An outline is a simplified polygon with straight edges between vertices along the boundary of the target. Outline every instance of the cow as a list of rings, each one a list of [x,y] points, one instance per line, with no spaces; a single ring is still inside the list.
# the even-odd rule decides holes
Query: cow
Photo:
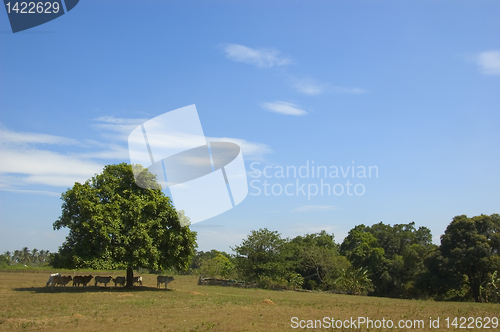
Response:
[[[48,281],[47,280],[46,287],[47,287],[52,284],[53,277],[58,276],[60,277],[62,275],[59,273],[53,273],[55,274],[51,274]]]
[[[165,285],[165,289],[167,289],[167,284],[176,279],[173,278],[175,277],[167,276],[157,276],[157,288],[160,288],[161,283],[164,283]]]
[[[141,287],[142,285],[142,276],[137,276],[133,278],[133,283],[139,283]]]
[[[93,279],[95,279],[95,285],[96,287],[98,283],[103,283],[107,288],[107,284],[112,280],[112,277],[110,276],[106,277],[98,276],[97,276]]]
[[[79,286],[81,283],[83,287],[86,287],[93,277],[92,275],[87,275],[89,276],[77,276],[73,277],[73,287],[78,286]]]
[[[70,276],[53,276],[52,279],[51,289],[55,288],[53,287],[59,284],[61,287],[65,287],[67,283],[69,283],[72,279],[72,277]]]
[[[115,286],[116,288],[118,283],[119,284],[122,286],[125,286],[126,282],[126,277],[117,277],[111,280],[114,282]]]

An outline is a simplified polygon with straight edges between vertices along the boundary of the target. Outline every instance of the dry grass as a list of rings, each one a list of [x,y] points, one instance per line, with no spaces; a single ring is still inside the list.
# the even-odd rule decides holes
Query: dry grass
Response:
[[[49,273],[9,272],[0,272],[0,331],[174,331],[280,331],[291,330],[291,318],[295,316],[301,319],[322,319],[327,316],[345,320],[351,317],[369,317],[373,319],[391,319],[396,322],[400,319],[423,319],[427,325],[429,317],[441,317],[441,330],[454,330],[443,328],[443,318],[448,317],[499,317],[500,306],[493,304],[459,303],[405,300],[317,293],[273,291],[212,286],[197,286],[197,276],[175,276],[176,280],[168,285],[169,290],[156,290],[156,275],[143,275],[144,286],[133,289],[96,287],[56,289],[52,292],[45,285]],[[92,275],[109,275],[108,272],[96,273]],[[430,330],[427,326],[420,331]],[[110,275],[118,276],[116,272]],[[322,329],[328,331],[335,329]]]

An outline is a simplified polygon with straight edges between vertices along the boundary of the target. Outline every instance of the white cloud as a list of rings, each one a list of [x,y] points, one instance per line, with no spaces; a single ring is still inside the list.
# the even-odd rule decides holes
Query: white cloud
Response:
[[[300,80],[295,78],[294,80],[293,78],[293,86],[295,87],[298,92],[309,95],[318,95],[323,93],[327,91],[328,87],[326,84],[318,83],[317,81],[310,79],[306,79]]]
[[[138,126],[147,121],[149,119],[136,119],[118,118],[111,116],[102,116],[93,120],[97,122],[91,126],[100,131],[102,136],[108,139],[119,141],[127,141],[128,137],[133,130]]]
[[[482,53],[477,56],[477,62],[483,74],[492,75],[500,75],[500,51],[488,51]]]
[[[307,113],[306,111],[302,109],[297,105],[293,103],[281,101],[276,101],[274,102],[265,102],[261,104],[262,107],[270,111],[286,115],[290,115],[299,116],[306,115]]]
[[[60,197],[62,193],[56,192],[47,191],[31,190],[11,189],[4,189],[0,188],[0,190],[5,191],[18,193],[31,194],[41,195],[45,196]]]
[[[301,79],[293,78],[292,83],[294,87],[298,92],[309,95],[317,95],[325,93],[350,94],[359,94],[366,93],[366,89],[356,88],[351,88],[339,86],[333,86],[327,83],[322,83],[312,79]]]
[[[76,181],[82,183],[96,174],[101,172],[107,161],[112,160],[129,161],[129,152],[126,144],[128,133],[134,128],[148,119],[127,119],[111,117],[102,117],[97,119],[100,123],[94,126],[103,132],[110,133],[118,142],[114,143],[104,140],[100,142],[89,140],[78,141],[70,138],[44,134],[17,132],[0,127],[0,190],[30,194],[49,195],[60,195],[51,191],[33,190],[32,185],[43,185],[59,187],[72,187]],[[221,137],[207,137],[208,141],[232,142],[239,145],[245,158],[252,159],[259,159],[264,155],[272,152],[271,148],[267,145],[235,138]],[[58,145],[76,144],[84,152],[72,153],[42,149],[32,146],[34,143]]]
[[[233,61],[246,63],[254,65],[261,68],[269,68],[277,66],[284,66],[289,64],[292,62],[290,58],[280,55],[279,51],[272,49],[255,49],[247,47],[242,45],[234,44],[228,44],[223,48],[227,58]]]
[[[18,184],[39,184],[55,186],[71,186],[76,182],[83,182],[95,174],[102,171],[103,165],[90,160],[83,159],[73,155],[65,155],[55,152],[43,150],[31,149],[14,149],[3,146],[0,149],[1,160],[0,158],[0,174],[16,174],[23,175],[19,177]],[[12,185],[12,182],[4,178],[0,180],[4,185],[8,184]]]
[[[81,153],[77,155],[79,158],[90,159],[119,160],[129,161],[129,153],[128,149],[124,146],[116,144],[110,143],[108,144],[99,144],[100,147],[104,148],[104,150]]]
[[[9,144],[21,145],[34,144],[46,144],[69,145],[75,145],[79,144],[79,141],[70,138],[45,134],[31,133],[15,132],[7,129],[0,125],[0,143]]]
[[[336,210],[336,206],[332,205],[307,205],[292,209],[291,212],[312,212],[329,211]]]

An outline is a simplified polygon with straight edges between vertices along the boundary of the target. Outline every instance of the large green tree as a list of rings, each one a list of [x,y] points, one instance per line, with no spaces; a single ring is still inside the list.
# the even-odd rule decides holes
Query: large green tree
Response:
[[[372,280],[374,285],[374,294],[379,296],[402,297],[409,297],[416,296],[418,291],[415,287],[416,277],[425,270],[424,261],[425,256],[435,248],[431,241],[431,231],[425,227],[414,228],[416,223],[388,225],[381,222],[371,226],[359,225],[353,228],[343,242],[340,248],[342,253],[350,260],[354,268],[367,268],[369,276]]]
[[[186,269],[194,253],[196,234],[179,221],[178,215],[171,202],[170,198],[164,195],[156,181],[156,176],[139,166],[135,174],[140,174],[142,183],[153,189],[145,189],[136,185],[132,166],[122,162],[122,164],[106,166],[101,174],[96,175],[82,184],[78,183],[62,194],[62,215],[53,225],[54,229],[69,228],[69,234],[53,260],[53,265],[58,267],[106,269],[127,268],[127,287],[133,287],[133,269],[141,267],[156,270],[163,270],[171,268]]]
[[[232,249],[236,252],[236,267],[243,278],[249,281],[258,282],[262,277],[277,278],[287,276],[290,270],[285,249],[286,240],[282,238],[278,232],[269,230],[265,228],[257,231],[252,231],[250,235],[244,240],[240,246],[236,246]]]
[[[302,236],[298,236],[289,241],[286,246],[291,254],[289,259],[294,270],[304,278],[304,283],[303,287],[309,289],[320,287],[324,289],[330,289],[333,281],[341,275],[343,269],[347,269],[350,265],[346,258],[339,255],[339,250],[338,246],[334,241],[334,234],[329,234],[322,230],[321,232]]]
[[[454,279],[464,280],[470,288],[473,297],[475,301],[480,301],[480,285],[489,281],[493,273],[500,270],[500,214],[493,214],[491,215],[482,215],[469,218],[465,215],[456,216],[448,226],[444,234],[441,238],[440,252],[444,260],[447,270],[453,273]]]

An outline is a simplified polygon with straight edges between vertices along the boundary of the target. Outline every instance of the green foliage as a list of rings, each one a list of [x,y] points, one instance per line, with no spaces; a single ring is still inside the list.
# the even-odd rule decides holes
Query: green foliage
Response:
[[[203,258],[197,271],[197,273],[204,277],[210,277],[217,278],[215,277],[229,278],[234,272],[234,265],[230,258],[223,254],[218,251],[213,257],[209,258],[210,257]]]
[[[326,282],[328,284],[329,288],[338,293],[343,293],[357,295],[366,295],[369,291],[373,291],[373,285],[371,280],[368,275],[368,271],[364,268],[360,268],[356,269],[351,266],[349,268],[341,270],[341,274],[335,279],[331,279]]]
[[[441,239],[440,253],[443,263],[441,268],[448,277],[455,281],[452,288],[457,288],[457,279],[462,281],[459,287],[462,287],[465,283],[470,289],[472,298],[476,301],[480,301],[480,297],[481,285],[485,284],[494,272],[500,270],[500,215],[494,214],[490,216],[484,215],[477,216],[470,218],[464,215],[456,216],[447,228]]]
[[[498,271],[494,271],[487,280],[482,283],[480,287],[480,299],[484,302],[500,303],[500,278],[498,274]]]
[[[420,292],[414,286],[418,276],[425,271],[424,257],[436,247],[431,242],[431,231],[425,227],[415,228],[415,223],[390,225],[386,225],[381,222],[370,227],[359,225],[353,228],[343,242],[340,248],[341,253],[349,259],[355,269],[366,268],[374,286],[373,295],[408,298],[415,296]]]
[[[144,189],[136,185],[132,165],[122,164],[106,166],[101,174],[96,175],[82,184],[78,183],[61,195],[63,201],[61,217],[54,224],[54,229],[69,228],[69,234],[52,261],[54,267],[104,269],[131,268],[144,268],[154,270],[166,270],[172,268],[180,270],[186,269],[194,252],[196,233],[181,225],[177,214],[169,198],[159,189]],[[143,183],[149,183],[150,187],[157,188],[155,176],[139,165],[134,166]]]
[[[286,248],[289,254],[290,265],[294,272],[304,277],[303,287],[307,289],[316,289],[320,284],[323,288],[325,279],[332,279],[337,278],[340,274],[341,269],[349,265],[348,261],[343,257],[339,256],[339,251],[338,246],[334,241],[334,236],[326,233],[324,230],[319,233],[309,234],[302,236],[298,236],[291,240],[286,244]]]
[[[220,254],[226,257],[231,260],[232,260],[231,256],[225,252],[213,249],[210,251],[205,251],[207,252],[200,251],[196,251],[195,249],[195,253],[193,259],[191,260],[190,269],[192,271],[196,270],[200,268],[203,261],[213,258]]]
[[[236,267],[241,277],[247,281],[258,282],[264,277],[273,279],[288,275],[289,270],[289,266],[287,258],[287,253],[285,249],[286,240],[281,238],[280,234],[275,231],[270,231],[266,229],[260,229],[257,231],[252,231],[250,235],[244,240],[240,246],[236,246],[232,249],[236,252]]]
[[[23,250],[15,250],[12,254],[10,251],[6,251],[3,255],[0,255],[0,262],[4,262],[7,265],[11,265],[18,264],[30,266],[41,266],[46,264],[49,262],[51,254],[49,250],[40,250],[36,249],[29,250],[27,246],[21,249]]]
[[[0,268],[4,268],[8,266],[9,266],[10,261],[9,257],[6,256],[8,255],[3,254],[1,255],[0,256]]]

